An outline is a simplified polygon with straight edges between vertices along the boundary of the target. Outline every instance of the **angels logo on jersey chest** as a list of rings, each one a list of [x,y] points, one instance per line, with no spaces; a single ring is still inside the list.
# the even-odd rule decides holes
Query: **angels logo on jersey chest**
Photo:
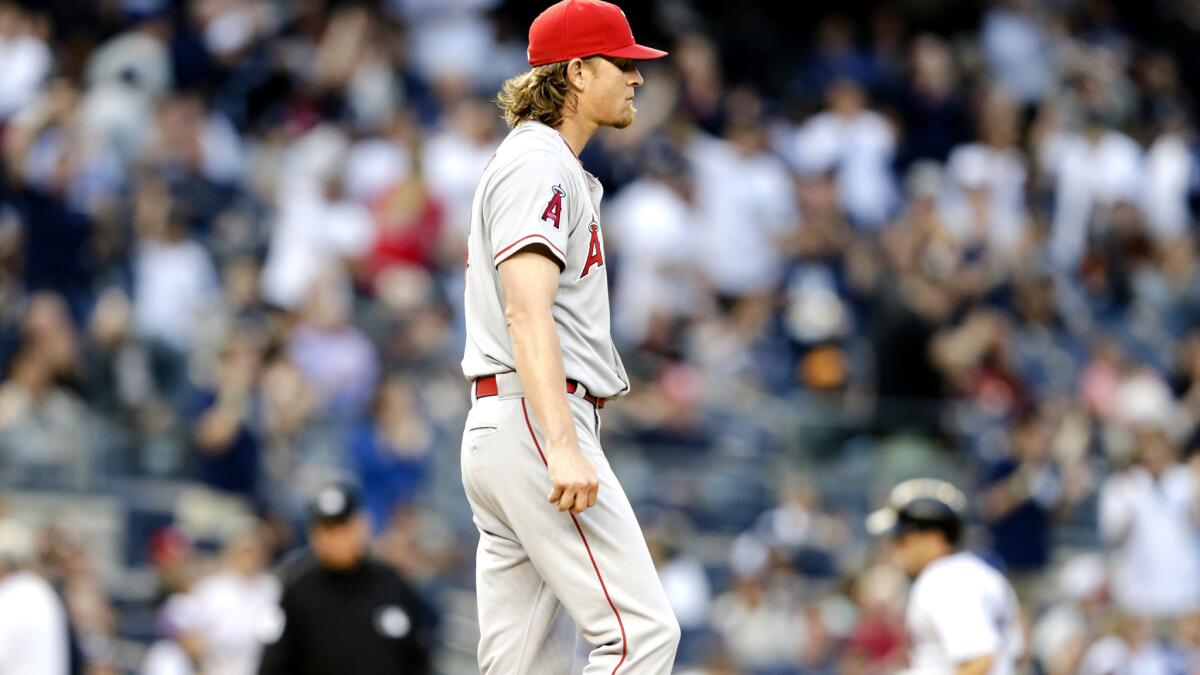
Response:
[[[587,233],[589,237],[589,241],[586,258],[579,278],[581,279],[589,274],[593,267],[599,267],[604,265],[603,250],[599,225],[595,218],[593,218],[587,228]]]

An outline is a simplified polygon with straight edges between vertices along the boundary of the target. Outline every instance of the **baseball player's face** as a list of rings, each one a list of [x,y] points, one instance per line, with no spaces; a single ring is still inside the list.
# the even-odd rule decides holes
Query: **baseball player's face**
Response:
[[[905,533],[893,539],[891,549],[893,562],[897,567],[911,577],[917,576],[927,564],[936,558],[941,549],[938,543],[942,541],[940,533],[928,531],[917,531]]]
[[[633,105],[634,92],[644,81],[633,60],[599,56],[587,60],[591,76],[587,88],[581,95],[581,103],[585,103],[593,119],[598,125],[624,129],[632,124],[636,114],[636,109]]]

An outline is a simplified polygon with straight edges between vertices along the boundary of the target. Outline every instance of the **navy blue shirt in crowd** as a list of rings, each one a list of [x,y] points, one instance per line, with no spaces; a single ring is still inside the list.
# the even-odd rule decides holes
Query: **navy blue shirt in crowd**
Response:
[[[1010,572],[1025,572],[1042,570],[1049,562],[1051,547],[1051,514],[1040,504],[1032,499],[1027,499],[1004,517],[989,523],[994,550]],[[1011,459],[1005,459],[991,466],[986,472],[983,487],[988,488],[1007,479],[1017,471],[1021,464]]]
[[[254,498],[258,484],[260,461],[260,443],[256,433],[244,420],[230,446],[225,451],[215,454],[197,449],[195,453],[197,477],[211,488]],[[213,392],[203,392],[198,395],[192,420],[194,426],[216,402],[218,396]]]

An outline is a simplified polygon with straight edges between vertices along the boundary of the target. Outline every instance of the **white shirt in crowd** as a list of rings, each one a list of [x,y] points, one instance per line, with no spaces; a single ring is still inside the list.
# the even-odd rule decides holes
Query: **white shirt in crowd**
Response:
[[[1020,150],[1011,147],[1002,149],[979,143],[970,143],[956,148],[949,157],[947,164],[952,186],[947,206],[947,223],[961,239],[971,239],[974,216],[968,194],[977,190],[986,195],[985,231],[986,243],[995,250],[1013,252],[1024,238],[1027,216],[1025,205],[1025,184],[1028,174],[1025,161]]]
[[[699,211],[708,214],[702,232],[699,260],[702,270],[720,293],[738,296],[760,292],[778,285],[783,272],[783,262],[778,245],[779,240],[799,224],[791,177],[785,164],[775,156],[764,152],[750,155],[740,154],[731,143],[711,137],[700,137],[693,141],[686,153],[695,172],[695,186]]]
[[[22,33],[10,36],[0,36],[0,72],[4,72],[4,77],[0,78],[0,119],[6,119],[32,102],[36,97],[53,64],[52,55],[46,44],[32,34]]]
[[[277,603],[282,592],[276,577],[265,573],[247,577],[230,572],[218,572],[200,581],[189,594],[189,612],[184,631],[199,636],[202,644],[201,669],[206,675],[254,675],[258,668],[264,636],[278,616]]]
[[[457,132],[447,131],[435,135],[425,143],[422,153],[423,175],[430,191],[445,206],[447,225],[465,242],[470,226],[474,191],[480,177],[496,149],[499,140],[481,144]]]
[[[703,628],[711,615],[713,600],[711,589],[706,572],[701,561],[691,556],[681,555],[665,563],[658,572],[665,592],[682,630]]]
[[[330,202],[317,182],[293,181],[279,201],[279,209],[262,277],[263,295],[269,302],[288,309],[300,309],[318,278],[336,266],[341,259],[362,256],[374,244],[375,224],[365,207],[349,201]]]
[[[782,665],[794,663],[797,654],[803,654],[807,624],[803,615],[795,610],[787,598],[764,589],[753,605],[735,591],[729,591],[717,598],[713,607],[714,625],[734,661],[749,670],[778,668]]]
[[[820,113],[808,119],[781,147],[781,152],[802,175],[834,171],[839,204],[856,224],[868,227],[879,227],[891,216],[898,202],[898,195],[892,171],[896,142],[892,127],[882,115],[868,109],[850,117],[830,112]]]
[[[149,239],[139,244],[134,260],[134,318],[140,334],[160,340],[179,350],[188,350],[205,318],[221,305],[221,291],[215,266],[203,246],[189,238],[174,242]]]
[[[489,61],[496,58],[497,51],[494,26],[487,20],[486,12],[498,4],[498,0],[391,0],[390,4],[405,21],[411,32],[408,54],[413,68],[426,79],[461,78],[482,84],[486,81],[482,74],[491,71]],[[445,58],[446,54],[454,54],[454,59]]]
[[[989,77],[1005,90],[1013,93],[1024,103],[1034,103],[1041,100],[1055,83],[1054,61],[1051,57],[1051,44],[1041,21],[1032,13],[996,5],[986,13],[981,27],[980,42]]]
[[[28,572],[16,572],[0,577],[0,675],[67,675],[69,652],[65,609],[50,584],[35,574]]]
[[[1160,645],[1154,641],[1148,641],[1134,647],[1119,637],[1110,635],[1097,640],[1084,653],[1077,671],[1077,675],[1170,675],[1176,671],[1172,669],[1170,660]]]
[[[1019,619],[1019,608],[1015,593],[1003,576],[972,553],[960,552],[939,559],[927,566],[913,584],[906,614],[906,624],[911,642],[911,673],[925,675],[952,675],[958,666],[986,655],[993,657],[989,675],[1013,675],[1016,671],[1016,663],[1024,649]]]
[[[296,141],[285,152],[278,170],[281,174],[274,188],[276,212],[267,256],[261,277],[262,295],[269,303],[291,310],[298,310],[309,296],[316,281],[340,265],[341,260],[360,257],[374,245],[377,225],[368,209],[353,196],[364,197],[382,184],[379,175],[379,167],[398,167],[407,157],[389,158],[386,152],[378,153],[379,144],[373,142],[352,147],[344,132],[328,126],[318,126]],[[343,180],[349,199],[334,199],[327,189],[335,176]]]
[[[389,190],[409,179],[412,173],[412,157],[407,148],[398,142],[379,138],[368,138],[356,142],[349,148],[345,162],[343,182],[346,195],[351,200],[360,204],[369,204],[383,195]]]
[[[1106,131],[1094,143],[1081,134],[1055,134],[1048,138],[1041,149],[1040,160],[1044,169],[1054,180],[1055,200],[1050,247],[1051,256],[1060,265],[1073,266],[1084,253],[1091,223],[1097,209],[1106,208],[1122,202],[1137,205],[1143,185],[1141,148],[1130,137],[1115,131]]]
[[[142,663],[140,675],[196,675],[196,670],[185,649],[178,643],[172,640],[158,640],[148,649]]]
[[[621,264],[614,295],[620,300],[614,304],[613,330],[624,340],[638,344],[645,338],[655,316],[678,317],[687,315],[697,307],[698,299],[693,277],[697,250],[697,231],[701,216],[680,194],[664,183],[651,179],[641,179],[627,186],[614,201],[606,219],[615,249],[619,252]]]
[[[1168,468],[1156,482],[1147,468],[1136,466],[1110,476],[1102,486],[1099,497],[1099,522],[1101,534],[1114,548],[1113,596],[1116,602],[1125,612],[1142,617],[1166,617],[1177,616],[1200,609],[1200,551],[1197,547],[1193,511],[1196,495],[1196,482],[1190,470],[1181,464]]]
[[[1177,238],[1186,234],[1190,219],[1188,193],[1196,171],[1195,161],[1187,140],[1180,135],[1167,133],[1160,136],[1152,143],[1146,155],[1145,172],[1140,204],[1149,230],[1156,239],[1165,240]]]

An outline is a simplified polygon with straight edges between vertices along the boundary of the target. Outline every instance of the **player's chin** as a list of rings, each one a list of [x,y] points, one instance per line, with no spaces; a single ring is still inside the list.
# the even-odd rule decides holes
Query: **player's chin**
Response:
[[[630,105],[612,120],[608,126],[617,129],[624,129],[632,125],[636,116],[636,108]]]

